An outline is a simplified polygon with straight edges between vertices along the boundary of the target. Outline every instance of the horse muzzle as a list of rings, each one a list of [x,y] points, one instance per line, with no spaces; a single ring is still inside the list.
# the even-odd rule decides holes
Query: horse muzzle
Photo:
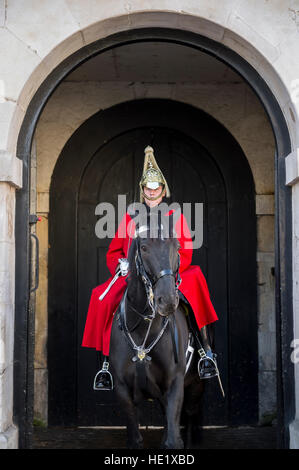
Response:
[[[158,296],[155,303],[155,309],[158,314],[163,317],[166,317],[171,315],[174,314],[179,304],[179,297],[177,293],[176,293],[174,298],[166,298],[163,296]]]

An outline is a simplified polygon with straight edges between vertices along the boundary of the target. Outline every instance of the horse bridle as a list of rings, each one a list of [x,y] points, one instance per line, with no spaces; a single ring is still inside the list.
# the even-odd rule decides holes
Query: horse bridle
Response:
[[[153,278],[152,281],[144,266],[141,254],[140,245],[140,238],[136,236],[136,241],[137,247],[135,255],[135,263],[137,275],[141,277],[145,288],[148,302],[152,311],[152,315],[148,318],[154,318],[156,313],[154,303],[154,293],[153,288],[158,281],[165,276],[170,275],[175,278],[176,292],[181,282],[181,278],[179,273],[180,261],[180,255],[178,251],[178,266],[175,272],[171,269],[163,269],[157,275],[151,276]]]
[[[142,345],[137,346],[127,326],[126,319],[126,303],[128,302],[127,293],[127,288],[121,301],[118,316],[121,328],[124,332],[127,340],[132,349],[136,351],[136,355],[132,359],[133,362],[147,360],[151,360],[151,357],[147,355],[154,347],[156,345],[163,335],[169,322],[169,317],[165,316],[163,319],[163,324],[161,330],[157,336],[148,347],[145,347],[154,318],[156,314],[154,303],[154,299],[153,286],[162,278],[167,275],[171,275],[175,278],[176,292],[181,282],[181,278],[179,273],[180,261],[180,256],[178,252],[178,266],[176,272],[170,269],[162,270],[151,280],[144,266],[140,250],[140,240],[138,236],[136,239],[137,247],[135,256],[135,260],[137,275],[141,277],[145,287],[147,297],[147,301],[152,311],[152,315],[143,316],[144,321],[148,319],[149,323]]]

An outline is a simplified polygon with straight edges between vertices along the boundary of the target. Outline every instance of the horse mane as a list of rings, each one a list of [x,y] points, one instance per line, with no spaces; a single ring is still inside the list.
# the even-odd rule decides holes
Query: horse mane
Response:
[[[128,258],[130,269],[131,270],[132,270],[132,266],[135,266],[135,261],[136,243],[136,238],[133,238],[130,246],[128,254]]]

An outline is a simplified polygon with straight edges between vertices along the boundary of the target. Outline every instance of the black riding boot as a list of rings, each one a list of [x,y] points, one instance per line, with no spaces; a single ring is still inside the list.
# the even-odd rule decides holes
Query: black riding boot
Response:
[[[216,362],[216,355],[212,351],[211,345],[213,342],[212,331],[207,327],[209,326],[204,326],[199,330],[201,339],[201,346],[198,351],[200,357],[198,365],[198,369],[199,373],[201,379],[208,379],[214,377],[218,375],[218,370]]]
[[[103,363],[102,367],[97,373],[94,379],[94,382],[93,389],[97,391],[108,391],[113,390],[113,379],[111,374],[108,369],[109,369],[109,357],[104,355],[103,359]]]
[[[189,326],[189,328],[192,333],[194,337],[197,348],[200,358],[198,364],[198,371],[201,379],[206,379],[211,378],[219,375],[219,373],[216,362],[216,355],[212,351],[212,346],[214,349],[214,325],[212,324],[202,327],[199,331],[196,323],[194,315],[190,313],[192,310],[190,305],[188,301],[183,294],[179,290],[179,296],[183,303],[189,307],[189,314],[187,314],[187,319]]]

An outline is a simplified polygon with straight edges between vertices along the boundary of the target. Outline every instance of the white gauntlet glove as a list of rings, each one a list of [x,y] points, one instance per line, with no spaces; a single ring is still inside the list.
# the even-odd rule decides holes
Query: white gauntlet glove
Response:
[[[117,260],[119,261],[119,263],[116,268],[115,274],[113,278],[110,282],[108,286],[104,292],[103,292],[99,298],[99,300],[102,300],[109,291],[112,286],[117,280],[120,276],[126,276],[128,273],[129,267],[129,263],[127,259],[125,258],[121,258]]]
[[[128,273],[129,267],[129,263],[127,259],[125,258],[122,258],[118,259],[119,263],[118,268],[119,269],[122,276],[126,276]]]

